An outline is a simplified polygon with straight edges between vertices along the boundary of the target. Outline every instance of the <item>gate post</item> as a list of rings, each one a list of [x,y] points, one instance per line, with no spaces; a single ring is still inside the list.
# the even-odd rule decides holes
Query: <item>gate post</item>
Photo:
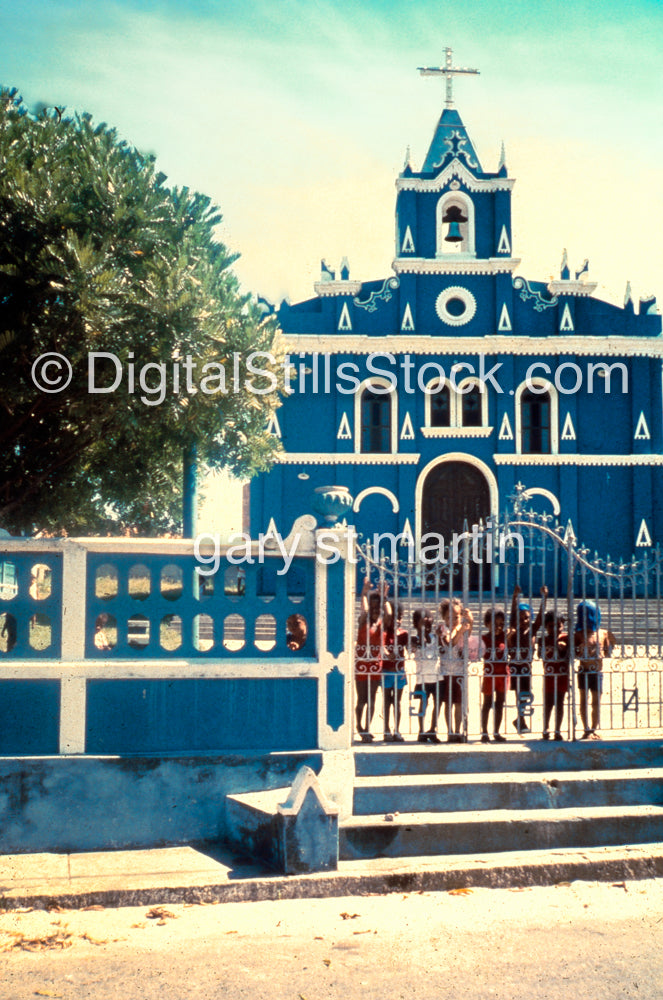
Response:
[[[316,529],[315,578],[316,604],[316,651],[319,668],[318,717],[319,749],[324,750],[350,749],[352,740],[352,708],[354,644],[355,564],[354,558],[355,532],[352,526],[334,527]]]
[[[575,553],[574,548],[576,540],[573,530],[569,524],[566,536],[567,570],[567,612],[569,663],[569,682],[570,686],[569,699],[569,719],[571,727],[571,735],[572,741],[576,741],[576,728],[577,724],[576,705],[575,664],[574,641],[574,620],[573,615],[574,589],[573,585]]]

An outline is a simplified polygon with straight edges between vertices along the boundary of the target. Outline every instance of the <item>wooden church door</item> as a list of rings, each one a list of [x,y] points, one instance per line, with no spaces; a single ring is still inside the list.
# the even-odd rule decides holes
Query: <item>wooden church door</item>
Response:
[[[461,534],[465,520],[469,529],[481,520],[485,523],[490,514],[490,496],[489,487],[485,477],[475,466],[463,461],[442,462],[432,469],[427,476],[423,486],[421,529],[422,537],[428,532],[434,532],[443,536],[445,545],[450,547],[454,532]],[[482,566],[470,561],[470,589],[477,591],[481,585],[486,590],[490,585],[490,566]]]

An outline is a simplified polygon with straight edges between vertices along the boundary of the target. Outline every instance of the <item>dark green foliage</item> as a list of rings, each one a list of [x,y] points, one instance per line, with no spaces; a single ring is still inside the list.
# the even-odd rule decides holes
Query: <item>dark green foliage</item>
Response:
[[[220,215],[207,197],[189,191],[168,189],[151,156],[142,156],[105,125],[95,126],[88,115],[67,119],[56,112],[28,115],[15,92],[0,91],[0,525],[14,533],[38,528],[79,534],[132,529],[151,534],[178,528],[181,512],[182,453],[195,442],[201,462],[225,467],[241,476],[267,468],[274,455],[274,438],[263,430],[278,399],[277,393],[232,392],[232,354],[274,350],[275,327],[240,290],[230,267],[235,258],[213,237]],[[135,366],[136,391],[129,394],[126,376],[115,393],[99,395],[88,392],[88,351],[106,351]],[[173,362],[189,355],[195,363],[193,382],[199,384],[205,362],[221,362],[226,368],[226,394],[173,393]],[[61,394],[39,392],[31,379],[32,362],[49,350],[64,354],[74,367],[72,383]],[[148,362],[166,363],[167,395],[159,406],[142,403],[137,373]],[[98,367],[97,384],[108,385],[115,371]],[[150,384],[161,377],[155,368]]]

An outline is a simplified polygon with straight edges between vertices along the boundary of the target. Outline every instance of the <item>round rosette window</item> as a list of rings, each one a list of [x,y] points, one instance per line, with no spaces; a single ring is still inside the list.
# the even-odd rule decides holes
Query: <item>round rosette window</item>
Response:
[[[444,323],[454,326],[459,326],[468,323],[474,316],[476,312],[476,299],[470,291],[460,286],[451,286],[442,291],[438,296],[436,302],[436,310],[439,317]]]

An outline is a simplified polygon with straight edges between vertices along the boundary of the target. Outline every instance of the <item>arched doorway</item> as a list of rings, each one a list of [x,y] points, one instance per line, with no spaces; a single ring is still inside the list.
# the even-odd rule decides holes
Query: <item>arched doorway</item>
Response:
[[[454,533],[461,534],[466,522],[469,529],[481,521],[485,523],[491,513],[491,499],[489,483],[480,469],[465,460],[442,461],[429,470],[423,482],[421,497],[421,539],[427,533],[433,532],[443,536],[446,547],[451,544]],[[470,587],[473,590],[490,588],[490,566],[470,562]]]

